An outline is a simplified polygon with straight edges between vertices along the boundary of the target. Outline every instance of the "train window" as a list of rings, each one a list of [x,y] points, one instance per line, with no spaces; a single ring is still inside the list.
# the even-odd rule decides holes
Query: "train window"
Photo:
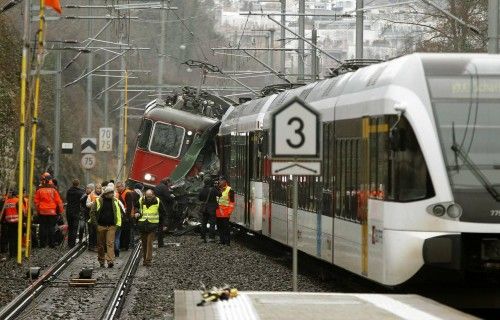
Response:
[[[418,142],[413,130],[407,120],[403,118],[397,123],[397,118],[393,116],[392,125],[397,124],[396,129],[398,133],[397,134],[400,140],[397,147],[391,148],[392,158],[390,169],[391,183],[388,196],[389,200],[404,202],[419,200],[434,196],[434,189],[432,185],[425,161]]]
[[[169,124],[157,122],[154,127],[154,131],[153,136],[151,140],[150,147],[150,151],[173,157],[178,157],[179,155],[183,140],[185,131],[184,128],[176,126]]]
[[[229,175],[231,182],[232,187],[234,191],[240,194],[245,194],[245,179],[247,172],[247,163],[246,140],[246,134],[244,133],[241,134],[235,133],[231,135],[231,141],[229,146],[230,150],[230,166]]]
[[[369,140],[370,156],[370,190],[369,197],[377,199],[385,199],[385,192],[387,188],[388,182],[389,153],[388,134],[389,131],[388,116],[383,116],[377,117],[370,118]]]
[[[151,133],[152,125],[153,127],[153,123],[152,121],[148,119],[144,119],[141,124],[141,126],[139,130],[138,144],[138,148],[145,149],[147,149]]]
[[[258,131],[250,133],[250,151],[251,167],[252,165],[251,172],[251,180],[256,181],[262,181],[263,171],[264,153],[265,155],[266,150],[264,150],[264,133],[261,131]]]

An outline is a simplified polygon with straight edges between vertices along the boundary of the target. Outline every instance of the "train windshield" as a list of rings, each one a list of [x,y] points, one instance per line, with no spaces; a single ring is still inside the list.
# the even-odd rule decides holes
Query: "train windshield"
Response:
[[[172,157],[179,157],[181,147],[184,139],[185,129],[181,127],[165,123],[155,122],[153,134],[150,144],[150,151],[158,153]]]
[[[476,71],[469,75],[445,76],[434,76],[427,78],[442,148],[451,182],[455,189],[476,189],[483,188],[491,194],[496,200],[500,200],[500,75],[479,75]]]

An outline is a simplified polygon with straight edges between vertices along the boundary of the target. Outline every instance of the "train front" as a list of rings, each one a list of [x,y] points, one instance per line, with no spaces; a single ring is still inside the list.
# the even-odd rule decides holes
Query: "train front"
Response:
[[[439,269],[453,271],[466,279],[484,283],[500,281],[500,60],[498,56],[478,55],[455,57],[446,63],[438,59],[430,58],[424,59],[423,63],[438,135],[451,190],[452,201],[448,202],[436,203],[428,207],[428,213],[450,222],[448,229],[450,233],[426,239],[423,248],[424,264]],[[439,184],[435,181],[436,193],[440,193]]]
[[[138,134],[134,157],[130,170],[129,179],[134,182],[140,182],[147,186],[157,185],[163,178],[170,177],[181,161],[188,152],[192,155],[192,161],[184,165],[183,175],[196,174],[196,168],[195,163],[200,153],[206,146],[206,141],[210,136],[207,131],[215,131],[216,135],[218,119],[205,116],[167,106],[163,103],[155,100],[149,104],[146,108]]]

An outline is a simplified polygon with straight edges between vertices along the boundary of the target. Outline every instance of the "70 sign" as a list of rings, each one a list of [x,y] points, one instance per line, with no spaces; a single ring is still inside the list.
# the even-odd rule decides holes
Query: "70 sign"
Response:
[[[112,151],[113,139],[112,128],[110,127],[103,127],[99,129],[99,151],[103,151],[107,152]]]

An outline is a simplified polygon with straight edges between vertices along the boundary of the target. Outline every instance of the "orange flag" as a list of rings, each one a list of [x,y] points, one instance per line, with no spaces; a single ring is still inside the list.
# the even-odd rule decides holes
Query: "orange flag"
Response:
[[[54,9],[54,10],[60,14],[62,13],[61,4],[60,5],[60,0],[45,0],[44,3],[46,7],[50,7]]]

